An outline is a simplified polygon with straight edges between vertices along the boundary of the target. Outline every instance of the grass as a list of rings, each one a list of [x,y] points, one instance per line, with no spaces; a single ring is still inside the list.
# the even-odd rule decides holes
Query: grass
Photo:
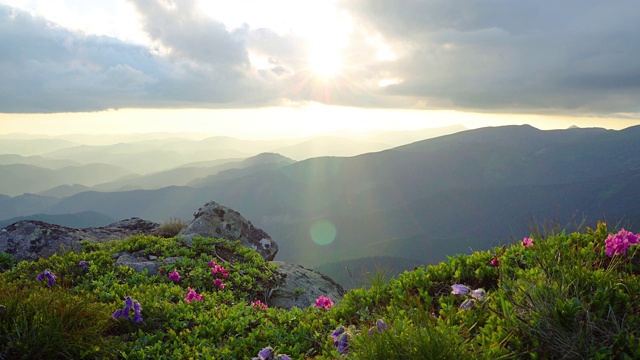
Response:
[[[36,261],[8,265],[0,277],[0,359],[77,358],[171,359],[176,358],[233,359],[253,358],[263,347],[272,346],[277,354],[287,354],[294,359],[509,359],[640,359],[640,258],[637,245],[630,246],[628,253],[609,257],[604,253],[608,229],[602,222],[597,228],[567,234],[556,229],[548,236],[533,235],[534,246],[526,247],[518,243],[468,255],[456,255],[437,265],[417,268],[393,278],[380,269],[370,275],[368,286],[350,290],[341,302],[330,309],[258,309],[250,305],[254,300],[270,301],[264,297],[277,287],[272,264],[238,243],[215,239],[195,239],[191,248],[176,238],[135,236],[123,241],[103,245],[87,244],[82,254],[71,252]],[[112,255],[124,251],[139,251],[162,258],[181,256],[174,264],[161,268],[158,275],[139,274],[129,268],[116,268]],[[138,323],[125,319],[112,319],[111,314],[122,306],[127,295],[141,303],[143,321]],[[486,299],[479,300],[467,295],[452,295],[453,283],[486,290]],[[347,350],[340,354],[330,334],[339,326],[346,328]],[[45,269],[50,269],[58,278],[52,288],[34,278]],[[226,268],[230,275],[225,279],[211,272],[210,259]],[[194,288],[203,300],[188,303],[184,301],[188,288]],[[388,325],[383,332],[372,330],[379,319]],[[175,269],[181,274],[178,282],[171,281],[167,275]],[[227,283],[223,290],[213,284],[216,278]],[[82,260],[90,263],[86,269],[77,265]],[[464,303],[474,305],[468,309],[459,308]]]

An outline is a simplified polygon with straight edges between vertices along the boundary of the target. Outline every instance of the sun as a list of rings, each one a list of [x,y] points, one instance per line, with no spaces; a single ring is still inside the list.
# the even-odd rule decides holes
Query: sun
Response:
[[[311,70],[314,74],[322,79],[327,80],[336,76],[341,72],[343,64],[342,49],[339,43],[330,38],[325,38],[323,39],[316,39],[312,45],[310,55],[309,63]]]

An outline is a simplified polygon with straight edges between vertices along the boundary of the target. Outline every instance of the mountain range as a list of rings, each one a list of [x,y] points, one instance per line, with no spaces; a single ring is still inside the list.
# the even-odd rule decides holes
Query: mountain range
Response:
[[[151,174],[112,179],[104,176],[104,184],[77,186],[79,192],[65,196],[62,190],[74,183],[58,184],[58,194],[49,193],[0,196],[0,219],[35,214],[70,214],[94,211],[119,220],[134,216],[155,221],[177,218],[190,220],[194,210],[210,199],[237,210],[272,236],[280,246],[279,259],[312,267],[322,267],[324,272],[335,278],[341,277],[349,263],[372,257],[398,258],[403,267],[440,262],[448,255],[481,250],[529,235],[538,226],[551,223],[570,229],[579,225],[594,225],[597,220],[609,221],[610,225],[631,226],[640,224],[640,147],[632,145],[640,140],[640,126],[615,131],[597,128],[542,131],[527,125],[468,130],[355,156],[320,156],[297,161],[279,152],[214,163],[198,163],[200,157],[191,158],[178,167]],[[339,263],[333,274],[326,266]],[[70,156],[67,160],[80,162],[81,156]],[[139,188],[154,181],[156,188]],[[58,148],[57,160],[65,160]],[[164,150],[172,152],[170,141]],[[119,175],[116,167],[110,177]]]

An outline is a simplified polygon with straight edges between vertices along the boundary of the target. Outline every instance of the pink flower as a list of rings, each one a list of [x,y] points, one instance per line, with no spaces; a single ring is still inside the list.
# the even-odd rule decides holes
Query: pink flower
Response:
[[[258,309],[266,310],[267,309],[267,305],[263,303],[259,300],[258,300],[254,302],[251,302],[251,306],[255,308],[260,308]]]
[[[180,280],[180,276],[176,269],[174,267],[174,272],[170,273],[168,276],[168,277],[171,281],[178,282]]]
[[[325,295],[320,295],[316,300],[315,307],[318,308],[322,308],[327,309],[331,308],[334,304],[332,300],[330,298],[323,296]]]
[[[490,265],[495,267],[499,266],[500,263],[497,257],[495,257],[490,261]]]
[[[185,301],[189,303],[191,303],[191,301],[198,301],[202,300],[202,296],[201,294],[197,294],[195,290],[189,287],[187,297],[184,298]]]
[[[227,270],[223,267],[219,265],[214,265],[212,269],[212,275],[220,274],[223,278],[227,278],[229,274]]]
[[[216,264],[214,260],[210,260],[209,265],[209,266],[213,268],[215,265],[216,267]]]
[[[214,285],[220,289],[222,290],[223,289],[226,287],[226,284],[224,283],[219,279],[215,279],[214,281]]]
[[[621,255],[626,254],[630,245],[638,244],[639,240],[638,235],[631,232],[627,231],[623,228],[618,233],[614,235],[610,234],[605,241],[605,254],[610,257],[614,255]]]
[[[530,238],[525,237],[522,241],[522,246],[529,247],[533,246],[534,244],[532,239]]]

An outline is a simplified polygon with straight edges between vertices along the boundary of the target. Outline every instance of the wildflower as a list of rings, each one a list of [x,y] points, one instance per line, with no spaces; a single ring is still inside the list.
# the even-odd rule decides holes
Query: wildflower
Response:
[[[267,309],[267,305],[263,303],[259,300],[258,300],[254,302],[251,302],[251,306],[255,308],[260,308],[258,309],[266,310]]]
[[[88,271],[90,264],[88,261],[79,261],[77,265],[83,268],[83,271]]]
[[[627,252],[630,245],[638,244],[639,240],[638,235],[631,232],[627,231],[623,228],[618,233],[614,235],[610,234],[605,241],[605,254],[610,257],[614,255],[623,255]]]
[[[215,279],[214,281],[214,285],[220,289],[222,290],[223,289],[226,287],[226,284],[224,283],[219,279]]]
[[[141,314],[142,308],[138,301],[132,299],[131,297],[127,296],[125,299],[125,305],[122,309],[118,309],[112,314],[112,318],[116,319],[121,318],[128,319],[134,322],[139,323],[143,321]],[[132,320],[130,317],[131,312],[133,312],[134,316]]]
[[[452,289],[452,294],[457,295],[466,295],[470,293],[470,288],[464,285],[459,284],[455,284],[451,286],[453,290]]]
[[[530,247],[534,245],[533,240],[530,238],[526,237],[522,239],[521,245],[525,247]]]
[[[473,308],[475,305],[475,301],[472,299],[466,299],[460,306],[459,308],[464,310]]]
[[[343,333],[338,339],[338,340],[334,342],[335,347],[336,345],[337,351],[341,354],[345,354],[347,353],[348,343],[348,338],[346,333]]]
[[[120,317],[122,317],[123,313],[123,309],[118,309],[112,314],[112,318],[117,319]]]
[[[56,276],[48,269],[45,270],[45,271],[39,274],[36,278],[37,281],[41,281],[45,279],[45,278],[48,279],[48,286],[51,287],[54,285],[56,280]]]
[[[320,295],[316,300],[315,307],[318,308],[330,309],[334,304],[334,303],[330,298],[323,296],[325,295]]]
[[[216,266],[216,264],[214,260],[210,260],[209,265],[209,267],[214,268],[212,267]]]
[[[345,333],[345,328],[342,326],[340,326],[334,330],[330,336],[334,341],[334,344],[340,336],[341,335],[344,333]]]
[[[472,298],[473,298],[479,301],[483,301],[486,300],[486,294],[485,290],[480,288],[480,289],[473,290],[471,293]]]
[[[176,269],[174,267],[174,271],[168,275],[168,277],[171,281],[178,282],[180,280],[180,276]]]
[[[278,359],[281,360],[292,360],[288,355],[284,354],[279,354],[276,358],[276,360]]]
[[[490,265],[495,267],[499,266],[500,263],[497,257],[495,257],[490,261]]]
[[[229,274],[227,270],[223,267],[219,265],[214,265],[212,268],[212,275],[220,274],[223,278],[227,278]]]
[[[269,346],[264,348],[258,353],[258,357],[260,360],[264,360],[273,359],[274,353],[273,349]]]
[[[193,301],[198,301],[202,300],[202,296],[201,294],[197,294],[195,290],[189,287],[188,288],[188,293],[186,297],[183,299],[187,302],[190,303]]]
[[[369,329],[369,335],[373,335],[374,331],[378,331],[376,332],[381,333],[387,328],[387,324],[381,319],[378,319],[376,322],[376,326]]]

